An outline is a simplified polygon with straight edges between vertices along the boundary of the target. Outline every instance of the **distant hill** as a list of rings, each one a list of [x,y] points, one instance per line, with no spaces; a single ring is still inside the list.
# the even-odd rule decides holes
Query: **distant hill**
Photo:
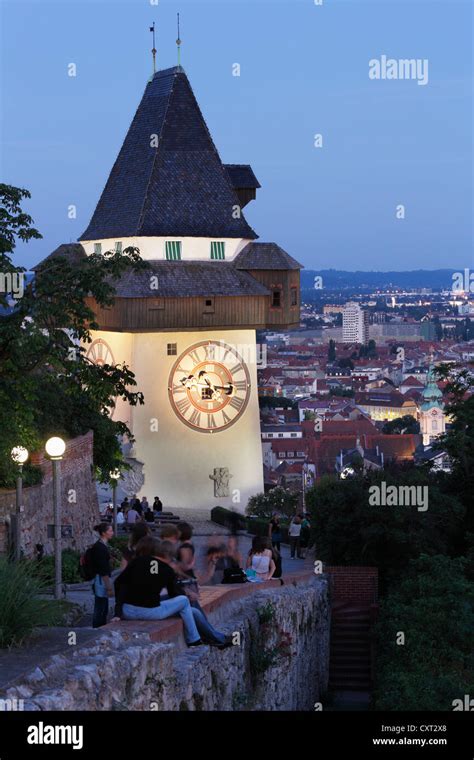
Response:
[[[379,272],[375,271],[357,271],[353,272],[333,269],[319,270],[313,270],[303,269],[301,273],[301,284],[303,289],[314,289],[314,278],[318,276],[322,278],[322,282],[324,290],[331,289],[338,290],[353,289],[372,289],[392,287],[407,289],[412,288],[430,288],[436,290],[452,287],[453,282],[452,277],[453,273],[460,270],[450,269],[402,271]]]

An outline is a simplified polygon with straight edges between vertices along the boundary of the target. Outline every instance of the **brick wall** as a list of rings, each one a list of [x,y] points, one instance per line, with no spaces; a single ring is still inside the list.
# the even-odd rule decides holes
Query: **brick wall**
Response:
[[[372,604],[377,602],[378,596],[378,569],[374,567],[342,566],[325,566],[324,570],[327,572],[331,580],[331,586],[332,600],[365,604]]]
[[[72,537],[63,537],[63,546],[82,550],[96,538],[91,528],[100,520],[95,482],[92,473],[93,435],[91,431],[84,435],[68,441],[66,451],[61,464],[61,488],[62,526],[72,526]],[[21,517],[22,531],[22,547],[24,555],[28,557],[34,556],[35,543],[44,544],[45,554],[53,553],[53,539],[48,537],[48,524],[53,525],[53,495],[52,464],[42,453],[32,453],[31,462],[41,468],[43,475],[43,484],[23,489],[23,500],[24,510]],[[15,490],[0,489],[0,555],[6,553],[8,544],[8,516],[15,511]]]

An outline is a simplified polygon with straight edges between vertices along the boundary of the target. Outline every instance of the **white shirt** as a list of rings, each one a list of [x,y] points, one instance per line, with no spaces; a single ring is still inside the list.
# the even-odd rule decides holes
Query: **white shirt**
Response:
[[[290,524],[289,529],[289,535],[292,537],[296,537],[300,536],[302,526],[301,523],[297,524],[292,521]]]

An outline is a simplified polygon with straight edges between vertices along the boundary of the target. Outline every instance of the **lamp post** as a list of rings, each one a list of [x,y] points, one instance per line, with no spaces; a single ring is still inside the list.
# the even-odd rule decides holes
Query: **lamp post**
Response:
[[[117,508],[116,497],[117,481],[121,476],[121,472],[117,469],[109,472],[112,484],[113,502],[113,527],[114,535],[117,535]]]
[[[21,558],[21,520],[22,498],[22,472],[23,464],[27,461],[29,454],[27,449],[21,446],[16,446],[11,451],[11,457],[14,463],[18,464],[18,475],[16,481],[16,511],[14,529],[14,560],[18,562]]]
[[[65,442],[59,437],[52,437],[46,442],[45,446],[46,452],[52,462],[53,470],[53,494],[54,516],[54,545],[55,567],[54,596],[56,600],[62,598],[62,566],[61,543],[61,475],[60,462],[64,454],[66,447]]]

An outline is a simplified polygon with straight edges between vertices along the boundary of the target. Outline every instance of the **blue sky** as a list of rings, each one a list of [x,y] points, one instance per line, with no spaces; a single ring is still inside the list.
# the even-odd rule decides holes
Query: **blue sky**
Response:
[[[472,266],[472,9],[469,1],[376,0],[369,2],[326,0],[318,7],[313,0],[161,0],[45,1],[1,0],[1,114],[2,128],[1,181],[28,188],[33,196],[27,207],[45,239],[18,246],[17,262],[29,267],[64,242],[75,241],[87,225],[141,97],[151,68],[149,24],[157,23],[158,69],[176,64],[176,11],[181,13],[182,61],[223,161],[251,164],[263,188],[244,213],[263,241],[276,241],[307,267],[382,270]],[[369,59],[382,57],[428,59],[429,82],[423,87],[415,81],[370,81]],[[77,220],[68,219],[68,205],[77,205]],[[396,219],[396,205],[405,205],[405,219]],[[314,148],[314,134],[323,135],[323,148]],[[66,74],[69,62],[77,65],[77,77]],[[232,76],[232,64],[240,63],[241,77]]]

